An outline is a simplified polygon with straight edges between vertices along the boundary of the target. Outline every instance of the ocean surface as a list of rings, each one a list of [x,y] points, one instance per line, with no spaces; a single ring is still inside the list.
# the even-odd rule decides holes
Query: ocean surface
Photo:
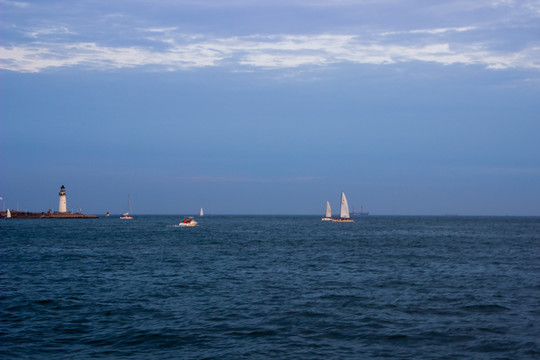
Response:
[[[205,216],[196,228],[180,228],[178,216],[137,216],[129,222],[116,216],[94,220],[69,219],[0,220],[0,359],[420,359],[540,359],[540,217],[357,217],[355,223],[327,223],[314,216]]]

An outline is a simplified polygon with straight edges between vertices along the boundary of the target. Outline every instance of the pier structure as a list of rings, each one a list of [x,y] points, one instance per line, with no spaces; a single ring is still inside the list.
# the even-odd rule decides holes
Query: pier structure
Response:
[[[75,212],[67,211],[67,207],[66,194],[65,188],[62,184],[59,194],[59,207],[57,212],[53,212],[50,208],[47,212],[34,212],[9,210],[5,211],[0,211],[0,219],[35,219],[39,218],[56,219],[94,219],[99,217],[95,215],[88,215],[81,212]]]

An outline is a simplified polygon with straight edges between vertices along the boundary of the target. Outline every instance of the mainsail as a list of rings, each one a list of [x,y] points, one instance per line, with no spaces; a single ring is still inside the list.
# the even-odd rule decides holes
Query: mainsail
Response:
[[[343,191],[341,194],[341,201],[340,214],[340,218],[345,219],[346,219],[350,218],[349,209],[348,203],[345,195]]]
[[[331,209],[329,201],[327,201],[326,204],[326,210],[325,217],[327,218],[331,218],[332,214],[331,213]]]

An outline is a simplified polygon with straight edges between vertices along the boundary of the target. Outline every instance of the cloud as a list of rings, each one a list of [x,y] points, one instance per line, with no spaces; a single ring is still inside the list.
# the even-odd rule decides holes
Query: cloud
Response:
[[[30,5],[26,2],[16,1],[4,0],[0,0],[0,4],[4,5],[5,6],[12,6],[18,8],[25,8],[29,6]]]
[[[60,35],[76,35],[76,33],[69,30],[68,28],[64,27],[48,27],[46,28],[33,30],[27,34],[30,37],[34,38],[38,38],[43,36]]]
[[[413,62],[427,62],[445,65],[459,64],[480,66],[489,69],[538,69],[540,40],[536,38],[540,8],[539,0],[479,0],[474,2],[462,0],[442,0],[437,2],[389,0],[263,0],[255,2],[247,0],[220,1],[166,0],[158,3],[146,0],[120,1],[109,6],[85,0],[69,5],[63,0],[57,0],[47,3],[18,0],[0,0],[7,14],[0,21],[3,37],[0,48],[0,69],[18,72],[38,72],[69,67],[96,71],[129,68],[143,68],[155,71],[181,71],[209,67],[219,67],[234,71],[247,71],[307,67],[323,69],[340,64],[363,64],[386,65]],[[275,21],[276,14],[285,14],[282,22]],[[321,19],[321,14],[329,14],[328,19]]]
[[[422,29],[402,31],[398,31],[384,32],[380,35],[385,36],[391,35],[408,34],[441,34],[451,32],[461,32],[472,31],[477,28],[473,26],[468,26],[466,27],[456,27],[444,28]]]
[[[140,67],[149,67],[154,70],[177,71],[207,67],[225,67],[233,70],[258,68],[263,69],[278,69],[295,68],[303,66],[324,67],[341,63],[362,64],[392,64],[416,61],[438,63],[444,65],[458,64],[483,66],[488,69],[540,69],[540,44],[534,44],[517,51],[492,50],[487,43],[465,43],[442,41],[438,38],[429,38],[407,44],[400,42],[347,34],[279,35],[255,35],[239,37],[210,38],[199,34],[171,34],[172,28],[146,29],[147,34],[155,34],[156,37],[145,37],[160,46],[107,46],[92,42],[48,42],[36,41],[31,43],[0,47],[0,68],[18,72],[38,72],[53,68],[77,66],[93,70],[105,70]],[[472,27],[414,30],[413,33],[434,34],[471,31]],[[389,33],[383,33],[381,37],[386,37]]]

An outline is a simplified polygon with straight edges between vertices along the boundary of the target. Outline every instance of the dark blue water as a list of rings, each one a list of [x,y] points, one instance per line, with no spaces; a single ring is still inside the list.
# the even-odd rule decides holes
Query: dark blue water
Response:
[[[351,224],[321,222],[319,217],[203,217],[198,228],[174,228],[180,217],[136,217],[132,222],[109,217],[95,220],[3,220],[0,224],[1,295],[0,358],[49,359],[99,358],[132,359],[379,359],[536,359],[540,358],[540,218],[440,217],[361,217]]]

